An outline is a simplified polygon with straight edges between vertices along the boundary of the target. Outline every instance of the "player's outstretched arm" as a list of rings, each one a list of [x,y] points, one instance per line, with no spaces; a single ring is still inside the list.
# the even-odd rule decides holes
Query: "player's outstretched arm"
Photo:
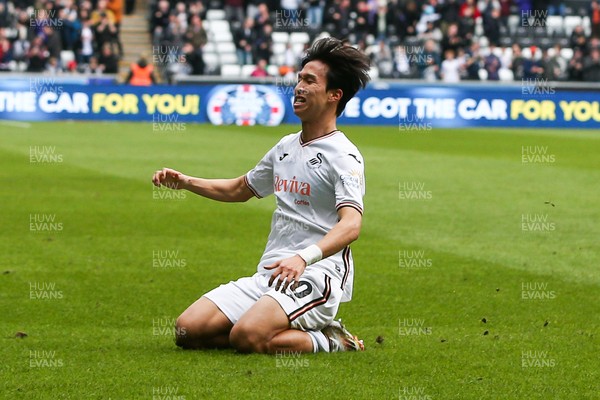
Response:
[[[231,179],[207,179],[188,176],[178,171],[168,168],[164,168],[155,172],[153,176],[152,181],[155,186],[164,186],[175,190],[184,189],[210,199],[225,202],[244,202],[255,196],[248,187],[243,176]]]

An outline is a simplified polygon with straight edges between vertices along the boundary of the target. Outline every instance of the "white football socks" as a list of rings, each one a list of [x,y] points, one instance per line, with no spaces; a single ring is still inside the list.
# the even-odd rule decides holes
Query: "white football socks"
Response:
[[[329,341],[327,337],[320,331],[306,331],[310,336],[313,343],[313,351],[316,353],[320,351],[329,352],[330,350]]]

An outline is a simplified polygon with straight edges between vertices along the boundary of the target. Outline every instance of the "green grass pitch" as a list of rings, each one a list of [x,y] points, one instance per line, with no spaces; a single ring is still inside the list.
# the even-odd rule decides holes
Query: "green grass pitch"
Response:
[[[274,201],[272,197],[240,204],[216,203],[193,195],[155,190],[149,181],[154,170],[167,166],[202,177],[235,177],[247,172],[280,137],[299,128],[295,126],[241,128],[188,124],[182,132],[154,132],[150,123],[0,123],[1,230],[0,273],[1,399],[255,399],[278,398],[327,399],[597,399],[600,394],[599,332],[600,270],[600,131],[499,129],[476,129],[399,131],[396,127],[341,127],[365,157],[367,189],[362,237],[353,246],[356,266],[354,300],[341,306],[339,313],[350,330],[365,339],[366,353],[270,356],[239,355],[232,351],[183,351],[174,346],[171,325],[178,314],[203,293],[228,280],[252,274],[266,242]]]

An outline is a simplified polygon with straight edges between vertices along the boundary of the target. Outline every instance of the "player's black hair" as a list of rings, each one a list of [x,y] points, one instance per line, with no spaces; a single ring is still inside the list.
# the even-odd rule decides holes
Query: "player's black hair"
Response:
[[[370,68],[370,59],[363,53],[353,47],[344,44],[338,39],[330,37],[317,40],[313,44],[307,51],[301,62],[302,69],[308,62],[317,60],[322,62],[328,66],[327,81],[326,90],[335,89],[341,89],[343,93],[336,110],[337,116],[340,116],[344,109],[347,102],[357,93],[359,89],[364,88],[370,79],[368,72]]]

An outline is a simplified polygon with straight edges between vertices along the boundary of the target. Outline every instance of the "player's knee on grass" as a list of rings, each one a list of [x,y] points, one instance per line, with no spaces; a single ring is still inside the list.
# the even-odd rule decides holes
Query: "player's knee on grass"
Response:
[[[238,323],[233,326],[229,336],[231,346],[241,353],[264,353],[268,352],[268,344],[266,338],[258,332],[258,330],[250,325],[245,323]]]
[[[178,347],[188,348],[190,344],[188,333],[189,329],[189,324],[186,323],[186,318],[182,316],[177,318],[175,328],[175,342]]]

